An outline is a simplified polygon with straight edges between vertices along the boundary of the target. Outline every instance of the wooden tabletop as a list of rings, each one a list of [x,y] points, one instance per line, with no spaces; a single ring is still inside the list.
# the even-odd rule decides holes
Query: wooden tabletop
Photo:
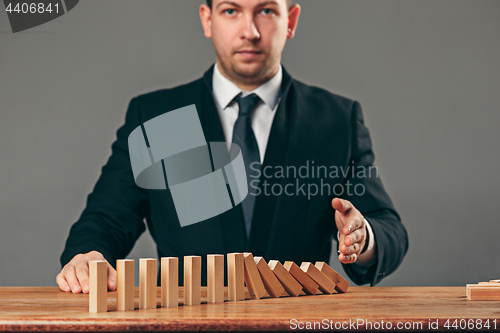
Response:
[[[80,331],[84,330],[127,331],[181,331],[206,330],[210,331],[223,330],[297,330],[301,328],[357,329],[384,328],[420,331],[429,330],[429,325],[437,326],[438,330],[452,331],[456,328],[478,328],[489,331],[500,330],[500,301],[468,301],[465,297],[465,287],[351,287],[346,294],[341,294],[272,298],[231,302],[186,306],[182,306],[182,290],[179,291],[179,308],[160,308],[160,298],[158,297],[158,308],[151,310],[138,310],[138,296],[136,288],[136,310],[125,312],[116,311],[116,292],[108,292],[108,304],[109,312],[97,314],[88,312],[88,295],[65,293],[54,287],[2,287],[0,291],[0,331]],[[206,302],[206,287],[202,291],[202,302]],[[449,329],[445,328],[448,321]]]

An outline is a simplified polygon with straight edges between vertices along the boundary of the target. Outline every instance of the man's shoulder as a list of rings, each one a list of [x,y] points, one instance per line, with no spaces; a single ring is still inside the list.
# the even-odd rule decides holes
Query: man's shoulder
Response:
[[[293,79],[293,84],[297,97],[307,102],[307,104],[320,105],[332,107],[343,110],[347,111],[351,110],[355,101],[352,99],[329,91],[323,88],[312,85],[310,85],[295,79]]]

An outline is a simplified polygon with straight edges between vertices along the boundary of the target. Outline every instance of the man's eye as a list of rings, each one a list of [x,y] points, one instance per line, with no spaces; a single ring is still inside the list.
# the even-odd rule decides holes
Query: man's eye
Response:
[[[236,10],[234,9],[226,9],[224,12],[229,15],[234,15],[236,12]]]
[[[266,15],[269,15],[275,12],[273,10],[268,8],[265,8],[261,10],[261,14],[262,13]]]

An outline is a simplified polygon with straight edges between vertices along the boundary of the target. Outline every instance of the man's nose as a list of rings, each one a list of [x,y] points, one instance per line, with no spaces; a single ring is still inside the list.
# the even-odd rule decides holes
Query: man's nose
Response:
[[[255,22],[253,14],[249,14],[245,15],[242,23],[243,25],[241,33],[241,37],[245,39],[250,40],[260,39],[260,34]]]

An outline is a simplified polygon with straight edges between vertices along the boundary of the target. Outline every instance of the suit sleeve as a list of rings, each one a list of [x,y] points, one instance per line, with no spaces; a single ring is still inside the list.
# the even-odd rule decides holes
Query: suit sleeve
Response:
[[[368,130],[364,123],[361,107],[358,102],[353,102],[352,125],[353,133],[351,171],[346,179],[345,186],[351,189],[350,194],[343,197],[352,202],[370,224],[374,235],[376,247],[376,260],[368,269],[362,270],[357,269],[351,264],[343,264],[344,269],[353,282],[359,285],[369,283],[373,286],[380,282],[384,277],[394,272],[401,263],[408,249],[408,239],[406,230],[390,198],[385,190],[379,177],[378,170],[374,164],[374,154],[372,148],[372,144]],[[359,274],[363,270],[364,274]]]
[[[116,259],[123,258],[129,253],[138,238],[145,229],[144,219],[147,215],[149,207],[147,191],[135,185],[128,150],[128,137],[132,130],[141,124],[139,103],[137,97],[130,102],[126,117],[125,123],[117,132],[117,138],[112,147],[112,154],[104,167],[92,193],[87,197],[87,205],[77,222],[72,226],[63,252],[60,259],[62,266],[69,262],[76,254],[89,252],[93,250],[101,252],[111,265],[115,266]]]

